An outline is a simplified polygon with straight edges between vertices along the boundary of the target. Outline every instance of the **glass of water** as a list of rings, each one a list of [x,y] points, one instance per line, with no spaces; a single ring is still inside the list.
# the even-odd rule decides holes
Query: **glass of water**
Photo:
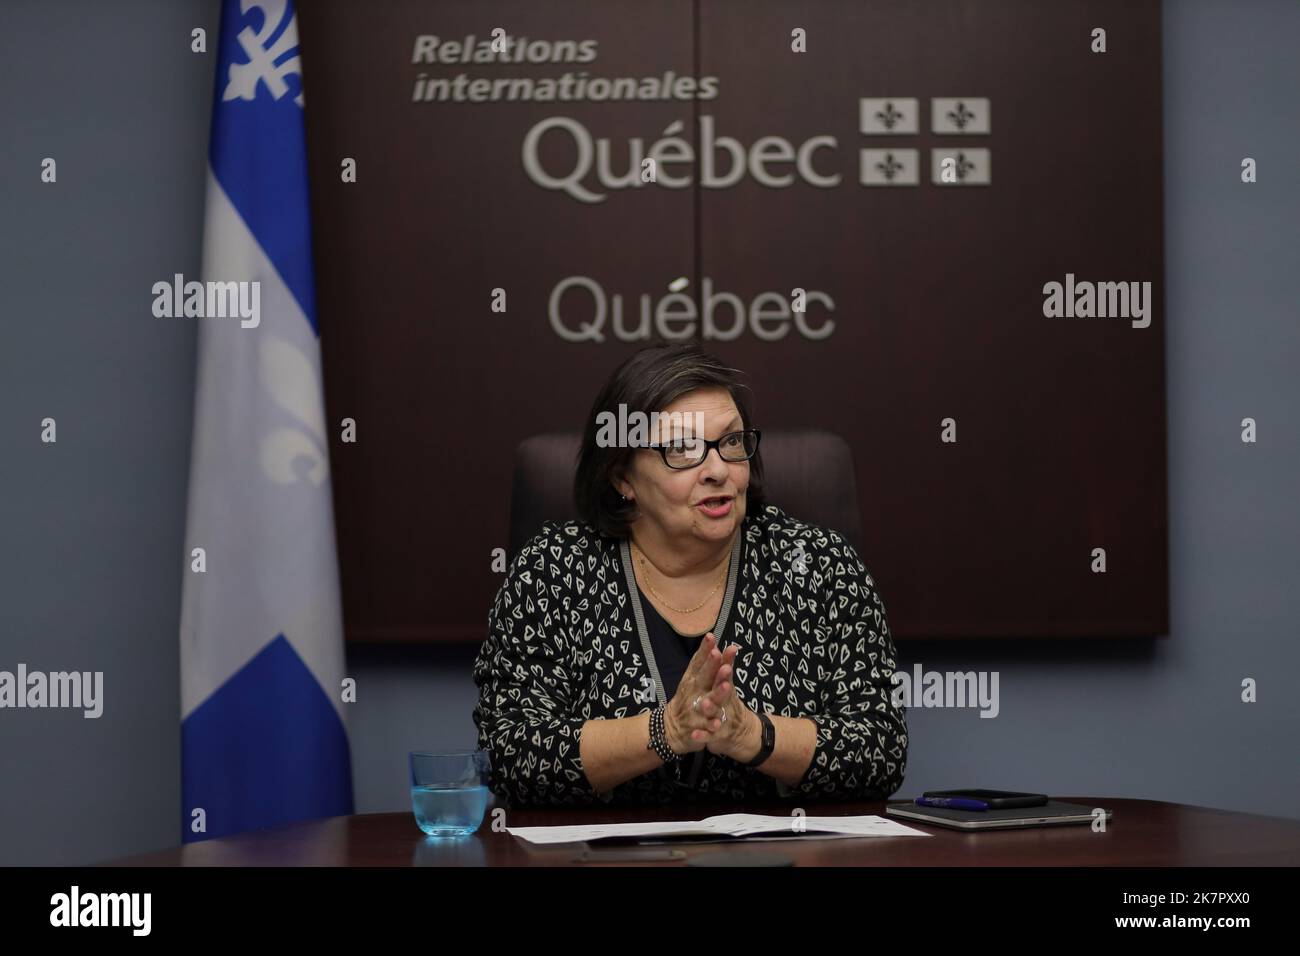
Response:
[[[422,831],[430,836],[442,838],[454,838],[473,834],[481,824],[489,798],[489,754],[482,750],[435,752],[413,752],[409,754],[411,797],[416,822]]]

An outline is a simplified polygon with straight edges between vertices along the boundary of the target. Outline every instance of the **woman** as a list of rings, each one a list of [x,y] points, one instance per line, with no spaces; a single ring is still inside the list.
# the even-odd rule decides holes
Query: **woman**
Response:
[[[480,693],[474,716],[480,746],[491,754],[491,790],[509,806],[792,798],[879,799],[899,789],[908,749],[904,711],[891,702],[895,653],[879,594],[853,548],[839,533],[794,519],[763,499],[759,438],[737,373],[695,346],[660,345],[636,352],[615,371],[591,408],[574,479],[578,521],[550,522],[514,558],[489,614],[489,632],[472,672]],[[645,442],[633,430],[611,443],[609,422],[631,420],[658,411]]]

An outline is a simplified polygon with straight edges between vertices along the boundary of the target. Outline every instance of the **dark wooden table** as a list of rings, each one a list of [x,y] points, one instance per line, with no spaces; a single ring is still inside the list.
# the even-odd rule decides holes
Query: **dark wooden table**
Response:
[[[1300,865],[1300,821],[1155,801],[1085,797],[1053,798],[1114,811],[1105,833],[1094,833],[1088,825],[1067,825],[1006,832],[967,833],[901,820],[934,836],[680,845],[688,855],[706,852],[775,853],[791,856],[799,866],[1100,866],[1128,867]],[[110,861],[108,866],[258,866],[379,867],[406,866],[572,866],[582,843],[538,848],[504,832],[491,832],[491,806],[483,826],[475,835],[456,841],[434,840],[419,831],[410,812],[337,817],[180,846],[169,850]],[[506,810],[506,824],[519,826],[699,819],[718,813],[745,812],[789,815],[790,806],[685,806],[622,809]],[[808,816],[884,814],[884,801],[807,805]],[[642,865],[684,866],[685,860]]]

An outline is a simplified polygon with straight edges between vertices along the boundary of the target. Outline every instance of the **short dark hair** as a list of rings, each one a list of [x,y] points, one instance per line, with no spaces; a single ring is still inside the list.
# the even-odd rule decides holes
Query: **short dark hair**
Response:
[[[628,412],[659,413],[682,395],[703,388],[719,388],[728,391],[740,414],[743,428],[754,428],[748,392],[752,392],[739,369],[729,368],[715,356],[696,345],[669,343],[649,346],[634,353],[614,370],[592,405],[582,437],[574,481],[574,497],[579,517],[606,537],[627,538],[636,512],[636,502],[625,502],[613,486],[611,477],[625,469],[638,449],[626,447],[602,447],[596,442],[601,412],[617,414],[621,404]],[[762,451],[749,460],[751,480],[746,493],[746,514],[755,514],[764,506]]]

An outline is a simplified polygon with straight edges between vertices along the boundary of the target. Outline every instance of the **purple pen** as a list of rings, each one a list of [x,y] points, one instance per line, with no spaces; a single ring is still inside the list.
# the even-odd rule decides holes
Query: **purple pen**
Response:
[[[920,806],[937,807],[962,810],[985,811],[989,809],[989,805],[985,801],[967,798],[935,798],[921,796],[915,798],[915,804]]]

